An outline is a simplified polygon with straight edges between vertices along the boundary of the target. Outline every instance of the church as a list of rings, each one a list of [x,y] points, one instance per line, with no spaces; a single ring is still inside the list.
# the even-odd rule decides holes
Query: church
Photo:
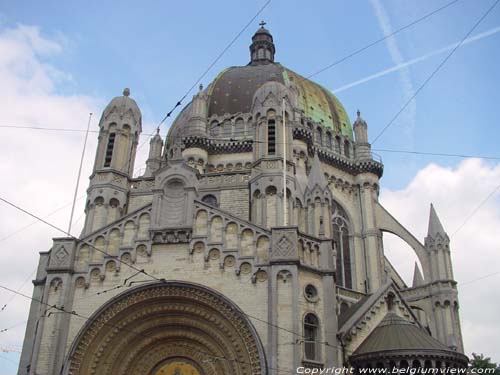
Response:
[[[98,146],[87,192],[84,229],[79,237],[54,238],[52,247],[46,252],[41,251],[18,374],[57,375],[269,375],[309,373],[332,368],[464,368],[467,364],[462,342],[457,284],[454,279],[449,238],[431,204],[428,233],[423,241],[416,238],[383,207],[378,199],[384,165],[371,151],[367,124],[358,110],[353,124],[339,100],[330,91],[275,62],[276,47],[271,33],[262,24],[251,39],[249,64],[225,69],[204,89],[203,85],[174,121],[164,142],[159,132],[151,138],[146,170],[141,177],[134,177],[134,164],[142,124],[140,109],[127,88],[104,109],[99,124]],[[408,244],[418,257],[412,285],[407,285],[384,254],[383,233],[395,234]]]

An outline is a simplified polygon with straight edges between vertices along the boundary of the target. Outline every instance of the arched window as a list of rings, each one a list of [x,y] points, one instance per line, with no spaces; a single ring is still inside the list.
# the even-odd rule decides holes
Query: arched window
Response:
[[[336,264],[337,284],[340,286],[351,289],[352,285],[351,253],[350,250],[349,227],[349,222],[346,213],[338,204],[334,202],[332,207],[334,212],[332,219],[332,234],[334,245],[337,251],[336,260]]]
[[[104,163],[104,167],[110,167],[111,165],[112,158],[114,146],[116,135],[116,133],[110,133],[108,137],[108,141],[106,149],[106,151]]]
[[[223,124],[223,136],[228,138],[231,137],[232,133],[232,125],[230,120],[225,120]]]
[[[219,136],[220,132],[220,130],[219,123],[216,121],[212,121],[211,125],[210,126],[210,132],[212,136]]]
[[[237,137],[243,137],[246,135],[245,132],[245,127],[244,120],[240,118],[238,118],[235,123],[235,127],[234,136]]]
[[[218,204],[217,199],[214,195],[208,194],[210,195],[207,195],[202,198],[202,202],[203,202],[214,207],[218,207]]]
[[[275,155],[276,151],[276,130],[275,121],[276,120],[272,119],[268,121],[268,155]]]
[[[336,150],[340,155],[341,151],[341,142],[340,137],[337,136],[335,139],[336,145]]]
[[[331,150],[333,147],[332,136],[330,132],[327,132],[326,134],[327,138],[326,139],[327,143],[327,147]]]
[[[305,359],[310,360],[318,360],[318,352],[319,330],[319,322],[317,317],[314,314],[310,313],[304,317],[304,343]]]
[[[322,145],[323,141],[322,143],[322,132],[321,128],[318,127],[316,130],[316,142],[320,145]]]
[[[350,157],[350,143],[346,140],[344,143],[344,153],[346,157]]]

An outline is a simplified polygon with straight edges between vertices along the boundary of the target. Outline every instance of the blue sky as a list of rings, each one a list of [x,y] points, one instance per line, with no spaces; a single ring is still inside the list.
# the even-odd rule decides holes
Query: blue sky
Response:
[[[57,88],[62,93],[83,93],[107,100],[120,93],[124,86],[129,86],[143,111],[146,122],[157,123],[264,2],[219,1],[212,3],[191,1],[139,4],[133,1],[121,1],[120,5],[93,1],[77,6],[73,3],[52,1],[34,2],[2,2],[1,27],[12,27],[19,23],[38,26],[46,37],[63,37],[69,45],[69,51],[52,63],[58,68],[71,74],[74,79]],[[498,69],[500,36],[496,34],[461,48],[417,98],[414,121],[403,115],[377,143],[375,148],[407,149],[423,151],[496,155],[496,130],[491,126],[499,112],[495,110],[498,97],[496,87],[500,74]],[[277,60],[301,74],[308,75],[381,36],[383,32],[369,2],[319,1],[309,8],[299,1],[274,1],[264,11],[259,19],[265,19],[274,36],[277,47]],[[493,1],[462,0],[443,11],[397,36],[396,42],[405,61],[416,58],[460,40]],[[372,139],[404,104],[400,74],[396,72],[338,93],[352,119],[358,107],[369,124]],[[384,42],[315,77],[317,81],[332,90],[395,65]],[[381,1],[394,29],[398,28],[443,5],[449,1],[407,1]],[[429,158],[380,153],[388,167],[384,179],[385,185],[402,187]],[[250,27],[204,79],[205,86],[223,67],[248,63],[248,45],[255,26]],[[409,76],[414,88],[418,87],[447,54],[443,53],[409,67]],[[474,35],[500,26],[500,12],[497,8],[478,28]],[[457,160],[440,158],[440,163],[453,164]]]
[[[5,40],[24,54],[16,66],[0,66],[9,77],[1,95],[8,111],[12,103],[20,103],[21,109],[5,115],[0,124],[9,124],[86,128],[88,108],[94,112],[94,128],[105,104],[128,86],[142,109],[146,134],[150,132],[265,1],[102,2],[22,1],[0,0],[0,43]],[[498,156],[500,83],[500,5],[480,25],[473,34],[481,36],[459,49],[417,98],[376,143],[372,148]],[[455,241],[457,281],[466,282],[497,270],[500,263],[496,240],[490,236],[500,219],[500,203],[496,193],[472,220],[466,218],[500,181],[499,161],[462,160],[458,158],[396,154],[376,151],[383,159],[385,166],[381,199],[423,241],[429,201],[433,200],[445,226],[451,232],[467,220]],[[273,0],[260,17],[249,27],[202,81],[205,86],[225,67],[248,64],[250,39],[262,18],[273,35],[276,46],[276,60],[300,74],[307,76],[361,47],[447,3],[452,0],[374,0],[370,1],[320,0],[313,2]],[[314,77],[315,81],[334,91],[406,61],[433,55],[407,67],[336,92],[353,121],[358,107],[368,124],[370,140],[374,138],[400,109],[407,99],[427,78],[449,52],[433,53],[459,41],[494,0],[460,0],[448,8],[413,27]],[[44,214],[70,201],[79,154],[67,152],[81,146],[83,134],[46,134],[42,132],[8,129],[0,143],[0,173],[9,174],[14,186],[24,186],[30,194],[20,196],[14,188],[9,196]],[[500,349],[488,346],[490,334],[487,324],[498,326],[493,313],[499,313],[499,304],[491,305],[481,314],[473,310],[481,297],[464,289],[461,295],[463,305],[462,320],[469,351],[482,351],[500,361]],[[38,227],[24,231],[26,245],[20,246],[13,237],[8,244],[28,265],[22,271],[7,270],[9,285],[18,286],[29,274],[36,261],[36,251],[47,249],[53,233]],[[1,207],[0,217],[5,229],[0,234],[7,235],[29,221]],[[17,361],[16,354],[0,353],[0,375],[14,373],[12,361]],[[0,346],[19,347],[22,342],[22,330],[4,340],[0,334]],[[19,160],[9,156],[24,150],[33,152],[32,162],[19,167]],[[480,246],[467,240],[474,233],[488,233],[489,242]],[[486,293],[490,286],[498,286],[498,279],[493,277],[474,284]],[[90,169],[96,142],[90,144],[84,174]],[[34,105],[28,105],[29,89],[41,93]],[[478,262],[480,257],[493,257],[486,266]],[[26,314],[26,305],[18,305],[18,315]],[[35,199],[50,191],[51,199]],[[16,89],[10,88],[10,77],[15,77]],[[9,318],[5,325],[18,323],[19,319]],[[169,119],[161,131],[164,136],[170,123]],[[86,188],[87,180],[83,177],[80,192]],[[68,219],[65,212],[56,222]],[[78,218],[83,209],[77,206]],[[29,284],[24,290],[30,294]]]

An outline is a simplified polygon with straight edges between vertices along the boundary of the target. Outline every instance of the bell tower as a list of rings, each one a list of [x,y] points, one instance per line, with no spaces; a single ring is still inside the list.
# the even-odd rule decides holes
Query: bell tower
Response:
[[[129,187],[129,179],[133,177],[134,162],[139,138],[142,128],[142,118],[140,110],[136,103],[130,96],[130,89],[124,88],[123,95],[113,99],[104,110],[99,123],[99,130],[98,143],[93,172],[90,178],[90,184],[87,191],[86,220],[83,235],[90,233],[112,222],[125,214]]]

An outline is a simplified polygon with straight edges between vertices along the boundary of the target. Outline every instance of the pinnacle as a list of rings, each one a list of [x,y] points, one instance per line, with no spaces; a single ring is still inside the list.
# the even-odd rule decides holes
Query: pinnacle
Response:
[[[432,203],[431,202],[429,220],[428,232],[428,236],[435,238],[438,233],[444,236],[446,233],[440,221],[438,216]]]

